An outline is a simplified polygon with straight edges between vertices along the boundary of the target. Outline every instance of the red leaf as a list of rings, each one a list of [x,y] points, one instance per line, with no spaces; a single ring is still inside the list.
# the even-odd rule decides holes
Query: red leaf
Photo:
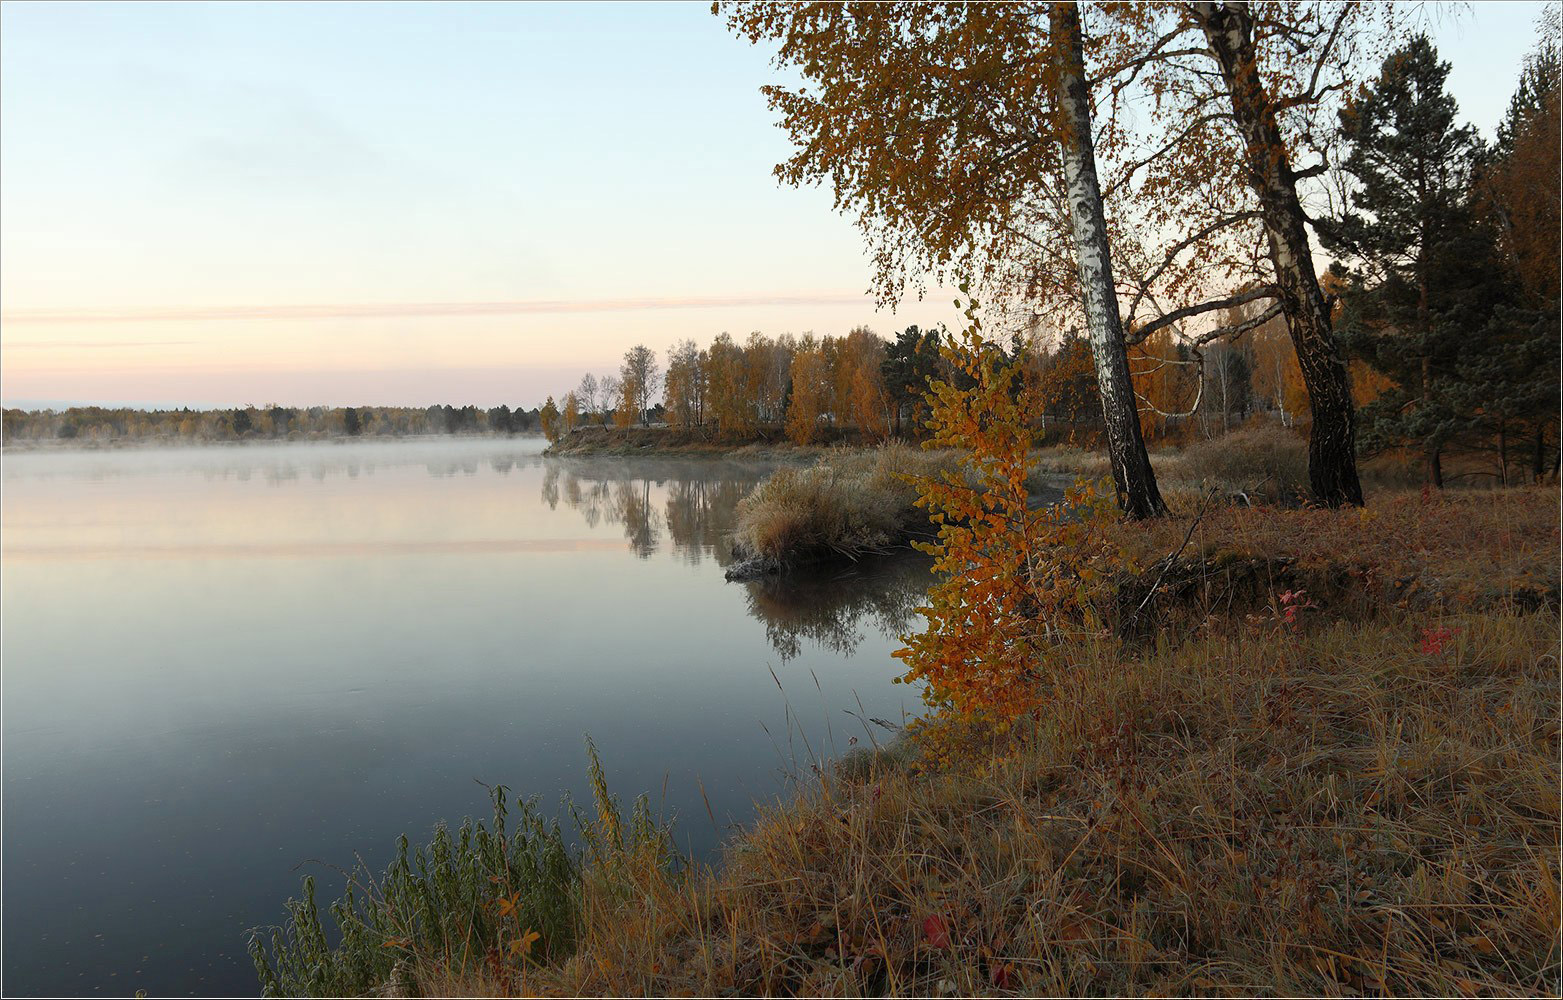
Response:
[[[948,926],[944,918],[939,915],[932,915],[924,919],[922,923],[923,932],[929,945],[936,949],[944,949],[950,947],[950,940]]]

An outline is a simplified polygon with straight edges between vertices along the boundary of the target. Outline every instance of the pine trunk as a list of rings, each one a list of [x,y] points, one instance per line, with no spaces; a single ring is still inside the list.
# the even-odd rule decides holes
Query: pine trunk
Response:
[[[1246,4],[1201,2],[1193,5],[1208,47],[1218,63],[1231,100],[1234,117],[1244,139],[1250,181],[1257,194],[1283,310],[1308,395],[1313,418],[1309,444],[1309,479],[1316,500],[1330,507],[1363,504],[1355,457],[1354,412],[1346,366],[1334,340],[1329,309],[1316,276],[1302,207],[1272,101],[1259,77],[1250,16]]]
[[[1500,414],[1498,420],[1498,444],[1500,471],[1500,485],[1508,486],[1507,473],[1508,456],[1507,439],[1507,420]]]
[[[1101,195],[1095,164],[1079,10],[1071,3],[1054,3],[1050,10],[1050,26],[1059,57],[1060,76],[1057,97],[1064,120],[1061,146],[1080,280],[1118,502],[1127,516],[1137,519],[1158,516],[1166,512],[1145,447],[1128,362],[1114,284]]]
[[[1430,446],[1427,453],[1428,461],[1428,481],[1437,488],[1442,489],[1443,485],[1441,466],[1440,449],[1436,446]],[[1421,362],[1421,372],[1422,406],[1428,406],[1427,402],[1431,397],[1431,359],[1424,353]]]

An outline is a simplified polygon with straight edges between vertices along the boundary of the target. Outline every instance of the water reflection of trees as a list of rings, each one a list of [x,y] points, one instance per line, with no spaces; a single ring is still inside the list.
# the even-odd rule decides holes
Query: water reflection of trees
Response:
[[[756,477],[742,480],[732,478],[680,480],[670,483],[665,506],[665,516],[675,551],[691,564],[700,564],[705,553],[710,552],[720,567],[733,562],[732,535],[736,519],[736,506],[758,481]]]
[[[578,459],[545,463],[541,498],[553,509],[561,501],[579,513],[589,526],[618,525],[631,549],[639,558],[649,558],[668,540],[672,556],[696,566],[709,557],[721,568],[733,562],[731,538],[738,503],[771,469],[737,463]],[[913,552],[862,561],[848,568],[764,578],[743,584],[750,614],[764,625],[769,642],[784,661],[800,655],[806,646],[815,645],[844,656],[854,652],[869,632],[893,636],[908,632],[929,583],[930,558]]]
[[[853,654],[870,627],[881,634],[898,636],[908,631],[928,590],[931,559],[914,552],[861,561],[845,572],[825,572],[766,577],[747,583],[749,613],[765,625],[768,640],[783,660],[795,658],[809,642],[841,655]]]
[[[709,555],[722,567],[732,562],[731,536],[737,503],[769,471],[764,467],[712,462],[694,463],[658,462],[591,461],[547,464],[542,485],[542,498],[552,509],[561,500],[580,513],[591,528],[601,524],[620,525],[631,550],[644,559],[659,549],[665,532],[675,556],[696,565]]]

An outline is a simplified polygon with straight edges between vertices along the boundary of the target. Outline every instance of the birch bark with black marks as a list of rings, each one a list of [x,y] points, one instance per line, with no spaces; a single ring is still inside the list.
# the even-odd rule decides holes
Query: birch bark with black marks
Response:
[[[1278,123],[1275,104],[1259,76],[1251,16],[1245,3],[1196,2],[1190,6],[1220,70],[1244,144],[1250,183],[1257,195],[1283,310],[1309,399],[1313,419],[1309,442],[1309,480],[1314,499],[1327,506],[1362,505],[1363,498],[1356,465],[1354,413],[1346,364],[1334,339],[1330,312],[1317,278],[1296,181]]]
[[[1062,115],[1060,142],[1087,327],[1098,382],[1112,470],[1119,506],[1130,518],[1139,519],[1162,515],[1165,509],[1145,447],[1131,378],[1114,282],[1091,131],[1090,105],[1084,63],[1082,28],[1078,9],[1073,3],[1054,3],[1050,9],[1050,27],[1057,55],[1059,76],[1057,98]]]

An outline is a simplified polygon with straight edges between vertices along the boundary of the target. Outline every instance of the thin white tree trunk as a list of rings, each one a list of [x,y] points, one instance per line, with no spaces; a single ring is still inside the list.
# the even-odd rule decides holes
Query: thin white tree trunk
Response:
[[[1098,383],[1112,469],[1120,507],[1133,519],[1161,515],[1165,510],[1145,448],[1129,369],[1113,277],[1101,195],[1095,164],[1088,85],[1085,73],[1081,20],[1076,4],[1059,2],[1050,7],[1050,26],[1059,73],[1057,100],[1062,116],[1061,149],[1087,327]]]

